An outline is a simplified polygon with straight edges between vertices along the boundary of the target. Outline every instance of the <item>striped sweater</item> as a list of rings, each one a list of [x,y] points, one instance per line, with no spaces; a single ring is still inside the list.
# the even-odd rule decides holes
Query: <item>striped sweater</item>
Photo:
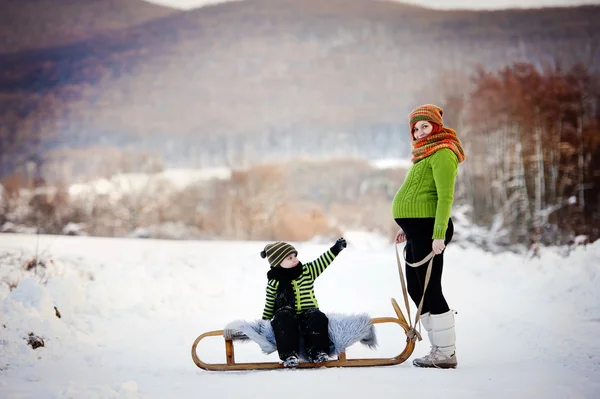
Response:
[[[318,304],[314,292],[314,281],[333,261],[337,256],[331,249],[324,253],[317,259],[311,262],[302,265],[302,273],[299,278],[291,282],[295,298],[295,309],[297,314],[308,309],[314,308],[318,308]],[[279,282],[276,280],[269,280],[266,289],[266,302],[262,317],[265,320],[271,320],[275,310],[275,298]]]

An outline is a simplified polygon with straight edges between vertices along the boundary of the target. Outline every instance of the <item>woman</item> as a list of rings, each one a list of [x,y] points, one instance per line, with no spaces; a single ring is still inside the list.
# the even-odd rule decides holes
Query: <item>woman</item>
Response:
[[[454,186],[458,170],[458,164],[465,160],[464,152],[455,131],[443,126],[443,110],[434,104],[425,104],[414,109],[409,115],[410,130],[412,138],[412,165],[408,172],[404,182],[393,200],[393,217],[400,228],[394,240],[398,243],[406,241],[406,262],[413,263],[420,261],[433,251],[435,255],[433,262],[431,275],[425,294],[421,317],[422,325],[427,330],[432,349],[428,355],[414,360],[413,364],[418,367],[456,368],[458,363],[455,351],[455,329],[454,314],[448,305],[442,291],[443,251],[453,236],[453,225],[450,217],[454,196]],[[418,267],[406,266],[407,290],[417,307],[423,297],[423,290],[428,263]]]

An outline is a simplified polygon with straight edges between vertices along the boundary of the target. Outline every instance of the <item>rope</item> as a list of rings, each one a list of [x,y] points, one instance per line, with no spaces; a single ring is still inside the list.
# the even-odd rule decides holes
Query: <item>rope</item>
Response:
[[[406,246],[404,247],[403,256],[407,265],[413,267],[418,267],[423,265],[428,262],[426,275],[423,292],[423,296],[420,301],[415,318],[414,327],[411,320],[411,315],[408,297],[408,294],[405,282],[404,274],[402,268],[402,263],[398,251],[398,246],[396,243],[395,248],[396,256],[399,274],[403,292],[404,300],[407,311],[410,330],[409,338],[414,339],[415,337],[422,341],[420,333],[415,329],[419,322],[424,301],[425,294],[430,278],[432,269],[433,261],[435,254],[433,251],[420,261],[413,263],[406,262]]]

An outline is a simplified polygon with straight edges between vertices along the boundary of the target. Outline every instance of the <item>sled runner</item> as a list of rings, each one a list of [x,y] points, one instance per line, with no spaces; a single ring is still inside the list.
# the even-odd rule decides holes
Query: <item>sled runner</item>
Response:
[[[348,321],[347,325],[360,323],[360,316],[327,315],[330,319],[330,338],[335,346],[332,352],[337,355],[337,359],[321,363],[300,362],[297,368],[336,367],[363,367],[395,365],[406,361],[412,353],[417,339],[421,340],[420,333],[408,324],[396,301],[392,298],[392,304],[397,317],[380,317],[367,320],[368,326],[362,326],[363,335],[359,334],[353,337],[343,336],[345,334],[336,335],[336,328],[344,327],[344,322]],[[241,370],[260,370],[284,368],[281,362],[273,362],[239,363],[235,362],[234,342],[252,340],[258,343],[265,352],[274,351],[276,347],[268,348],[269,344],[268,340],[260,338],[261,330],[257,335],[255,330],[260,330],[264,325],[242,325],[238,324],[229,328],[204,333],[197,337],[192,346],[191,352],[194,363],[202,369],[216,371]],[[354,342],[360,342],[371,347],[376,346],[373,329],[374,324],[392,323],[399,325],[403,330],[406,337],[406,344],[404,350],[398,355],[388,358],[368,358],[350,359],[346,358],[345,350]],[[206,363],[199,359],[197,352],[197,347],[202,338],[224,336],[226,363]]]

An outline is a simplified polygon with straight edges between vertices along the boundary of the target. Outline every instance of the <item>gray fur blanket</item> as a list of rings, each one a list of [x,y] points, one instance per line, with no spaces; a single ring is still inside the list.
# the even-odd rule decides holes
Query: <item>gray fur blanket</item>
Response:
[[[351,315],[333,313],[326,314],[329,320],[329,337],[331,342],[330,355],[336,357],[342,352],[355,343],[359,342],[371,349],[375,349],[377,346],[376,334],[369,315],[364,313]],[[254,321],[237,320],[227,324],[224,330],[224,337],[238,341],[246,341],[250,340],[256,342],[260,347],[264,353],[269,354],[277,351],[275,339],[270,320],[263,320],[259,319]],[[304,360],[308,360],[301,339],[299,356]]]

